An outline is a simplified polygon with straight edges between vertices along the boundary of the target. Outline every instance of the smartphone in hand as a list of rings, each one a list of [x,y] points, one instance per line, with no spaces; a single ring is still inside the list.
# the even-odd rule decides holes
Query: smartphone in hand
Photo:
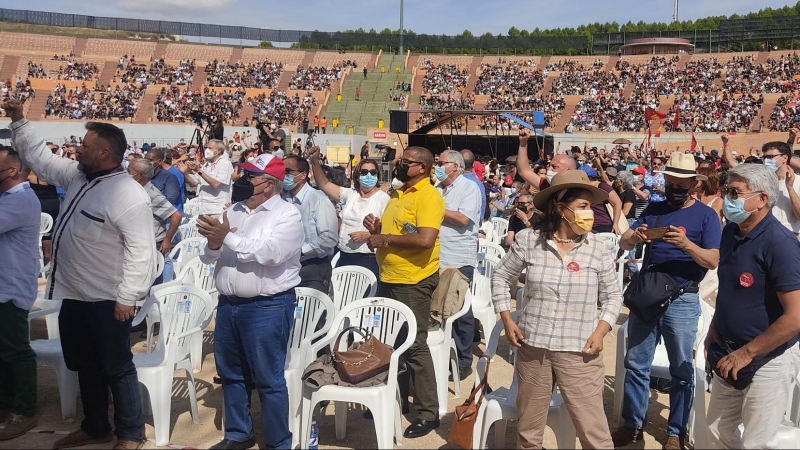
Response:
[[[647,238],[649,240],[659,239],[663,239],[666,233],[669,232],[669,227],[660,227],[644,230],[643,233]]]

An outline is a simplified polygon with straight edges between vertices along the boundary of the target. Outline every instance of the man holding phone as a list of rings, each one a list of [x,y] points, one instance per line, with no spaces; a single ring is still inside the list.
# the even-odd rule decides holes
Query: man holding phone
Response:
[[[682,449],[692,402],[694,380],[693,349],[700,310],[698,288],[707,270],[715,268],[719,262],[719,249],[721,234],[719,219],[714,210],[692,198],[689,194],[692,188],[706,176],[696,174],[694,157],[675,151],[663,169],[657,172],[664,175],[666,201],[651,203],[622,236],[620,243],[622,250],[630,250],[639,243],[646,243],[643,271],[647,270],[665,273],[674,278],[681,292],[672,302],[662,316],[651,322],[645,322],[631,313],[628,324],[628,346],[624,364],[627,370],[625,378],[622,417],[624,425],[611,435],[616,448],[641,439],[648,406],[650,376],[649,371],[658,342],[663,338],[670,362],[671,387],[666,449]]]

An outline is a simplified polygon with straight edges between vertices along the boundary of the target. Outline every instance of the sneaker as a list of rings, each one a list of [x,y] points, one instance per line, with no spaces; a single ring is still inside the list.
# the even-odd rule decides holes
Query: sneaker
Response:
[[[643,433],[641,429],[636,429],[625,426],[619,428],[611,435],[614,447],[623,447],[633,442],[643,439]]]
[[[6,428],[0,429],[0,441],[13,439],[26,433],[37,425],[39,421],[34,417],[28,417],[16,414],[11,414],[6,419],[4,424]]]
[[[99,444],[111,442],[114,438],[111,432],[103,436],[90,436],[81,429],[79,429],[56,441],[53,445],[53,449],[64,449],[93,444]]]
[[[460,381],[464,381],[466,379],[472,374],[473,370],[471,367],[459,367],[458,371],[459,373],[459,379]],[[449,381],[453,382],[453,377],[452,372],[449,376],[448,382]]]
[[[663,446],[663,450],[685,450],[683,442],[679,437],[675,436],[669,436],[666,442]]]
[[[115,450],[138,450],[142,448],[144,444],[144,440],[118,440],[115,444],[112,449]]]

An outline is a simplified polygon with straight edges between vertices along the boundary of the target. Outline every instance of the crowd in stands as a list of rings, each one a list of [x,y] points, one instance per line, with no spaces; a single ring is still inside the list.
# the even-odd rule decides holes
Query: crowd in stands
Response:
[[[254,98],[247,97],[246,103],[253,106],[254,110],[252,119],[263,123],[276,122],[285,126],[292,124],[300,124],[304,118],[308,116],[317,105],[316,99],[310,91],[303,98],[298,94],[291,96],[283,91],[273,91],[268,95],[263,93]]]
[[[770,131],[781,131],[785,132],[800,125],[800,108],[798,108],[798,102],[796,97],[792,95],[787,95],[779,98],[774,109],[771,113],[767,126]]]
[[[481,73],[478,77],[474,91],[476,95],[487,95],[509,93],[516,95],[529,96],[536,95],[544,86],[544,79],[541,72],[532,70],[523,70],[532,67],[525,63],[511,64],[504,67],[500,65],[483,65]]]
[[[559,60],[556,62],[549,62],[546,66],[546,71],[582,71],[591,69],[598,70],[603,69],[604,64],[600,59],[595,60],[590,68],[587,68],[578,62],[574,60],[566,59],[568,60]]]
[[[533,95],[492,95],[484,106],[484,110],[506,110],[543,111],[545,116],[545,127],[550,128],[555,127],[561,112],[566,105],[564,97],[560,95],[552,94],[547,96],[541,95],[537,96]],[[487,129],[496,129],[501,130],[518,129],[517,124],[503,117],[497,118],[492,116],[482,118],[482,128]],[[532,114],[526,114],[519,118],[528,123],[532,123]]]
[[[5,82],[0,82],[0,101],[5,102],[12,99],[20,101],[24,103],[35,96],[35,92],[30,84],[30,80],[26,80],[25,82],[18,78],[17,82],[14,84],[9,80]],[[5,115],[3,111],[0,111],[0,117],[4,117]]]
[[[134,116],[139,101],[145,90],[132,84],[116,85],[113,89],[110,85],[106,86],[99,85],[91,89],[84,84],[81,88],[69,89],[64,84],[58,84],[48,96],[45,111],[45,116],[60,119],[89,120],[108,120],[113,119],[126,120]]]
[[[129,62],[126,68],[120,76],[121,83],[138,83],[143,85],[154,84],[183,85],[191,85],[196,68],[196,64],[195,60],[181,60],[177,66],[166,63],[162,58],[151,63],[149,67],[144,64],[137,64],[134,62]]]
[[[343,69],[337,65],[331,68],[325,67],[307,67],[309,68],[298,67],[297,72],[292,75],[289,84],[289,89],[293,90],[322,91],[330,89],[333,82],[340,80],[343,75]]]
[[[66,60],[59,59],[59,61],[64,61],[67,65],[60,66],[57,72],[48,73],[44,66],[30,61],[28,63],[28,72],[27,76],[30,78],[45,79],[51,79],[75,81],[90,80],[95,80],[99,75],[100,70],[96,64],[87,62],[79,62],[73,57]]]
[[[423,93],[428,94],[447,94],[456,91],[463,91],[466,87],[470,76],[467,68],[460,68],[454,65],[436,65],[431,63],[429,59],[423,61],[422,68],[427,71],[422,81]]]
[[[552,93],[559,95],[589,95],[593,97],[599,94],[611,94],[621,92],[627,84],[628,78],[627,74],[623,73],[619,75],[613,72],[607,72],[600,70],[594,70],[590,71],[571,68],[565,71],[562,71],[558,78],[552,82]]]
[[[280,76],[283,72],[284,68],[282,63],[272,63],[267,60],[250,64],[236,63],[232,64],[228,62],[214,60],[206,65],[205,72],[207,75],[207,85],[213,87],[225,87],[246,88],[269,89],[277,87]]]
[[[800,71],[800,58],[797,54],[787,55],[774,58],[768,58],[766,63],[756,65],[752,56],[739,59],[736,67],[729,67],[723,85],[724,90],[733,93],[755,94],[768,93],[787,93],[800,88],[800,81],[795,77]]]
[[[711,132],[746,132],[756,118],[762,106],[763,98],[757,98],[752,95],[735,96],[727,94],[719,94],[681,95],[676,97],[674,103],[676,110],[680,111],[681,117],[679,128],[680,131]],[[673,124],[675,111],[667,118],[666,123]]]
[[[223,116],[225,121],[230,122],[238,120],[243,103],[245,94],[243,89],[219,91],[206,87],[202,93],[198,90],[185,89],[181,91],[176,85],[169,88],[164,87],[158,95],[154,106],[157,120],[163,122],[176,122],[181,123],[198,121],[198,117]]]
[[[650,107],[656,110],[659,106],[659,101],[656,96],[633,93],[629,99],[616,94],[587,97],[579,102],[570,121],[570,125],[576,131],[605,131],[609,132],[630,131],[639,131],[644,128],[646,124],[644,114],[645,108]]]

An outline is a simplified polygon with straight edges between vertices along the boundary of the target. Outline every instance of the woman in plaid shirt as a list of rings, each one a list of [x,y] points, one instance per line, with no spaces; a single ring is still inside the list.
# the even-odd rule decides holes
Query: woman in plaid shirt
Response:
[[[534,207],[544,213],[534,216],[532,228],[521,231],[493,274],[492,289],[495,309],[501,316],[510,345],[518,348],[515,370],[519,385],[518,399],[518,448],[541,448],[553,386],[557,382],[575,426],[582,448],[614,448],[603,407],[604,367],[602,360],[603,339],[615,323],[622,304],[622,296],[615,272],[614,257],[601,239],[590,233],[594,219],[591,205],[607,200],[607,192],[592,186],[584,171],[569,170],[556,174],[549,186],[534,197]],[[518,324],[511,319],[511,288],[515,289],[519,275],[527,267],[524,305],[517,305],[523,312]],[[596,308],[599,302],[601,306],[599,321]]]

